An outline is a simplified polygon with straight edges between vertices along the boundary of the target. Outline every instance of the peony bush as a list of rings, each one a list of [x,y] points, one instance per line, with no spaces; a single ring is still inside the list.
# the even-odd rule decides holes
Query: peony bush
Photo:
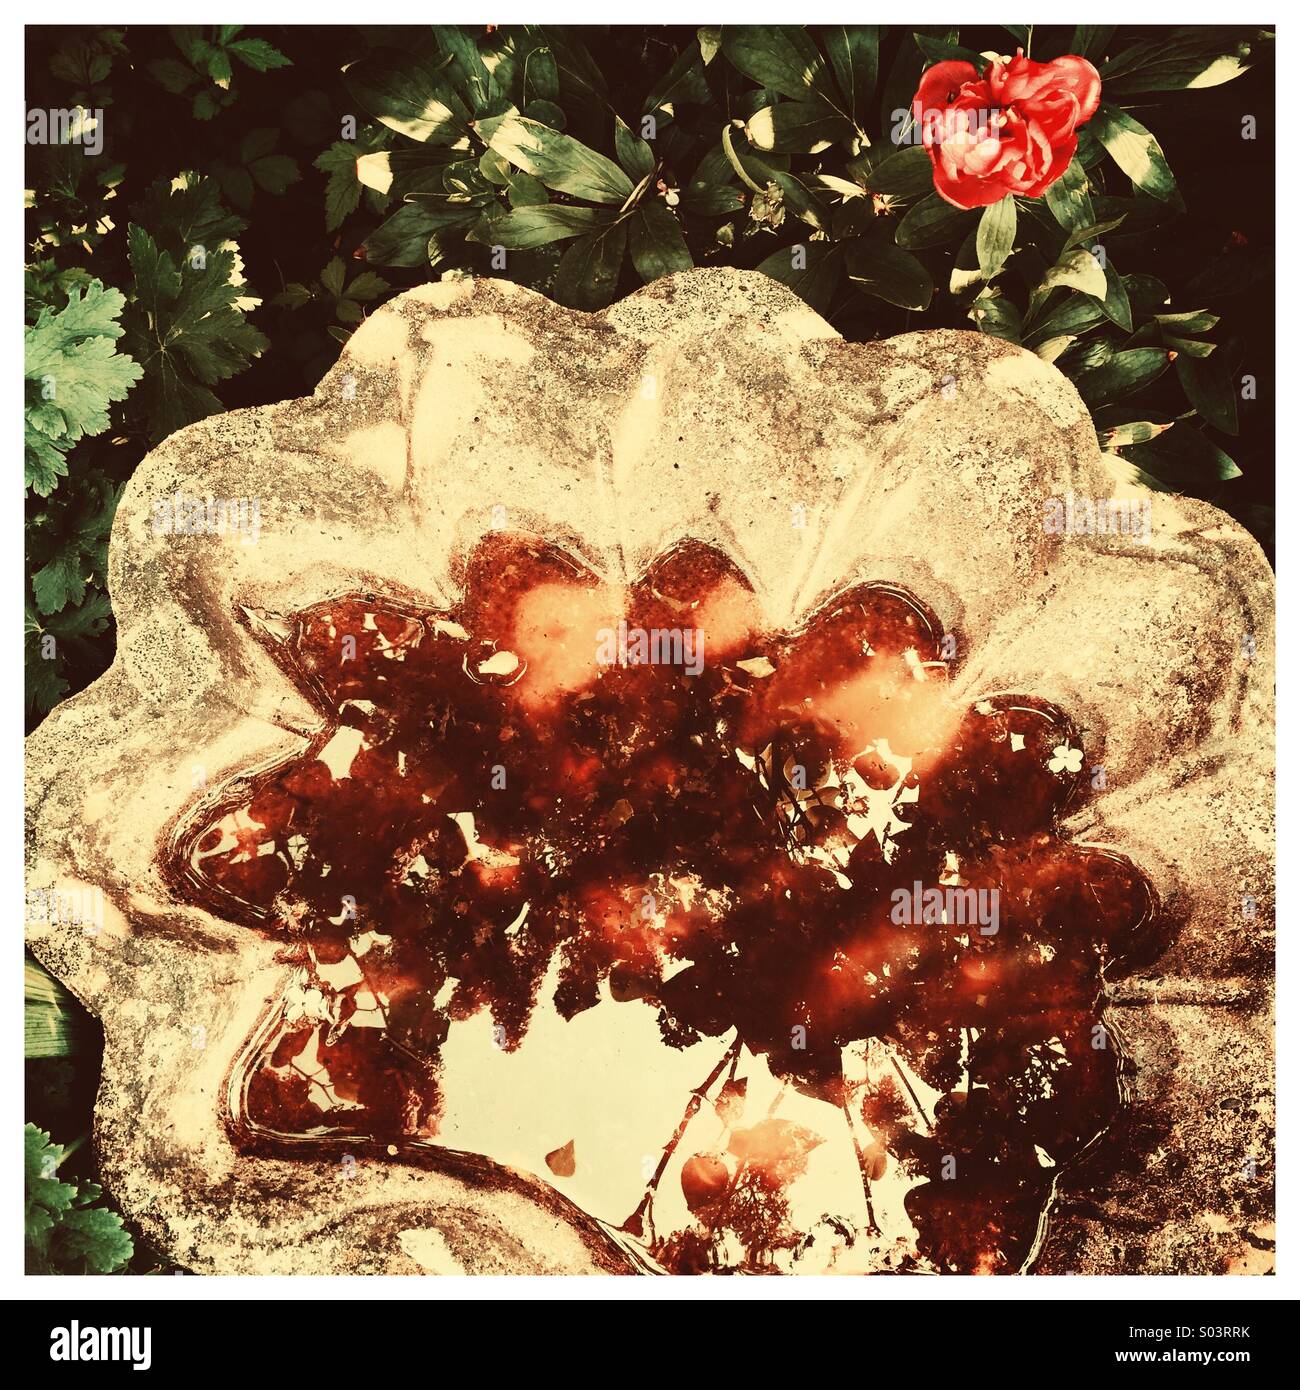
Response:
[[[756,267],[786,284],[853,341],[924,327],[960,327],[1013,340],[1058,366],[1081,390],[1116,473],[1214,500],[1269,543],[1272,433],[1255,384],[1270,377],[1271,34],[1257,26],[905,28],[867,25],[556,28],[543,26],[36,28],[29,32],[26,389],[27,495],[26,656],[30,721],[95,677],[112,656],[112,616],[103,580],[106,543],[120,489],[148,447],[208,413],[309,393],[358,324],[396,293],[426,280],[470,274],[510,278],[578,310],[596,310],[658,276],[694,265]],[[51,400],[48,381],[76,382]]]

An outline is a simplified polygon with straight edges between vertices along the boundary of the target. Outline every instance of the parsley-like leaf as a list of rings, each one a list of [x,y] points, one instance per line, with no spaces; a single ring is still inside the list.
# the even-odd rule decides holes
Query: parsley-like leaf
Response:
[[[121,1217],[103,1207],[78,1207],[66,1213],[58,1228],[56,1242],[59,1255],[63,1261],[74,1266],[79,1262],[89,1274],[108,1274],[125,1264],[132,1256],[134,1249],[131,1237],[124,1229]]]
[[[50,1134],[29,1123],[25,1127],[25,1190],[24,1217],[28,1270],[35,1273],[111,1273],[125,1265],[134,1253],[133,1241],[124,1228],[121,1217],[105,1208],[91,1205],[103,1195],[97,1184],[62,1182],[56,1172],[67,1156],[64,1146],[52,1144]]]
[[[115,345],[123,330],[117,320],[124,307],[123,295],[92,280],[82,291],[70,286],[67,305],[59,311],[47,305],[25,331],[26,423],[25,486],[47,497],[67,471],[65,454],[80,438],[107,430],[109,402],[122,400],[141,375],[141,368],[128,356],[118,353]]]
[[[246,320],[238,305],[248,302],[234,249],[206,250],[202,256],[177,261],[159,246],[143,227],[131,224],[128,234],[129,255],[136,282],[136,296],[126,315],[127,343],[140,361],[145,374],[140,393],[151,441],[157,442],[184,425],[222,410],[222,404],[209,387],[247,367],[267,346],[267,339]]]
[[[50,1134],[29,1123],[25,1127],[25,1189],[24,1218],[27,1241],[43,1253],[48,1247],[50,1233],[58,1220],[73,1207],[77,1194],[76,1186],[60,1181],[56,1171],[66,1155],[63,1146],[52,1144]]]
[[[131,221],[147,228],[158,244],[178,258],[187,257],[195,248],[214,249],[238,235],[248,225],[243,219],[227,210],[221,203],[218,182],[187,171],[170,183],[165,180],[155,181],[142,199],[131,208]]]

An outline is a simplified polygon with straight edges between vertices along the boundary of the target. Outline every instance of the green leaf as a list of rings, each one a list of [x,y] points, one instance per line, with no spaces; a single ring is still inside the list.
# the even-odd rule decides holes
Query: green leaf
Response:
[[[635,135],[622,119],[615,115],[615,146],[619,161],[630,177],[638,182],[652,173],[655,165],[654,154],[648,142]]]
[[[204,121],[213,119],[221,108],[234,98],[228,96],[224,96],[213,89],[199,91],[194,97],[191,109],[195,119]]]
[[[1237,435],[1238,419],[1235,387],[1225,353],[1217,352],[1208,357],[1198,357],[1185,351],[1179,351],[1174,363],[1177,376],[1188,401],[1200,416],[1210,424],[1228,434]]]
[[[1152,316],[1165,310],[1170,302],[1170,293],[1168,287],[1154,276],[1143,274],[1133,274],[1124,277],[1126,288],[1136,317],[1141,318]]]
[[[468,137],[469,112],[444,75],[419,55],[385,50],[378,50],[345,69],[344,82],[349,92],[365,111],[390,129],[418,141],[449,144]]]
[[[721,149],[735,173],[747,187],[757,194],[767,193],[766,185],[770,182],[770,166],[750,153],[747,140],[738,140],[731,125],[725,125],[721,132]]]
[[[86,672],[102,668],[102,645],[97,640],[106,629],[111,612],[103,587],[106,581],[108,540],[121,487],[97,472],[79,471],[27,525],[28,564],[35,577],[25,604],[24,647],[28,708],[46,711],[66,693],[69,673],[83,686]]]
[[[218,162],[214,167],[215,175],[219,181],[223,192],[235,206],[246,209],[250,208],[255,192],[255,185],[251,174],[247,169]]]
[[[254,38],[236,40],[225,45],[226,51],[236,57],[247,66],[256,71],[263,72],[292,65],[291,60],[265,40]]]
[[[1087,175],[1076,157],[1071,162],[1063,174],[1046,190],[1045,201],[1059,225],[1070,231],[1090,226],[1096,221],[1089,190]]]
[[[24,1227],[29,1256],[37,1258],[44,1273],[110,1273],[124,1265],[134,1253],[132,1240],[123,1228],[121,1218],[105,1209],[89,1205],[103,1194],[94,1183],[73,1184],[59,1179],[56,1172],[68,1154],[63,1146],[52,1144],[50,1134],[29,1123],[24,1126]]]
[[[40,497],[48,496],[58,485],[58,480],[67,475],[66,453],[38,430],[29,427],[25,431],[25,485]]]
[[[1150,442],[1124,447],[1122,458],[1174,487],[1184,490],[1203,489],[1241,476],[1241,470],[1235,461],[1203,434],[1183,421],[1178,421]]]
[[[195,81],[196,75],[193,69],[175,58],[166,57],[149,62],[145,68],[155,80],[167,91],[175,95],[181,94]]]
[[[627,241],[627,221],[619,220],[607,228],[581,237],[566,251],[559,264],[552,289],[555,299],[571,308],[593,311],[606,307],[613,298]]]
[[[877,82],[880,27],[871,25],[825,25],[822,30],[822,36],[838,86],[848,105],[848,113],[859,130],[865,130],[871,120],[870,106]]]
[[[491,148],[515,166],[536,177],[549,188],[604,204],[622,205],[633,192],[633,183],[615,163],[572,138],[529,119],[514,114],[488,118],[477,125],[478,134]]]
[[[1093,134],[1104,146],[1115,162],[1132,181],[1135,187],[1162,201],[1171,202],[1180,200],[1174,177],[1154,136],[1147,129],[1125,112],[1103,103],[1089,125]]]
[[[736,213],[744,206],[744,196],[734,182],[735,171],[724,145],[720,142],[702,157],[689,183],[680,190],[680,205],[685,215],[703,218],[715,218]]]
[[[825,203],[800,179],[793,175],[780,170],[769,169],[769,176],[781,190],[785,204],[803,221],[821,231],[829,233],[831,229],[830,213]]]
[[[22,648],[26,678],[26,708],[40,714],[48,713],[68,692],[67,672],[80,685],[85,684],[85,671],[104,667],[104,643],[98,640],[106,632],[111,615],[107,593],[98,588],[89,590],[85,602],[47,617],[40,616],[31,602],[24,605],[24,640]],[[96,582],[103,582],[103,566],[99,566]],[[53,649],[43,644],[46,637],[54,638]],[[107,534],[102,549],[107,551]]]
[[[354,278],[347,288],[348,297],[363,303],[373,301],[388,291],[390,287],[387,281],[373,271],[365,271]]]
[[[1078,227],[1070,232],[1063,249],[1067,251],[1081,245],[1091,249],[1104,234],[1117,228],[1126,221],[1126,214],[1118,217]]]
[[[320,276],[320,282],[329,293],[336,297],[342,294],[346,272],[342,258],[335,256],[323,269]]]
[[[287,155],[273,154],[257,159],[248,168],[254,180],[262,190],[278,196],[301,177],[296,161]]]
[[[541,206],[525,206],[490,219],[485,227],[470,234],[470,239],[512,250],[528,249],[594,231],[601,223],[611,221],[613,214],[605,210],[554,204]]]
[[[567,118],[562,108],[554,102],[537,98],[522,105],[516,114],[558,132],[564,130],[567,124]],[[504,114],[499,111],[493,111],[494,116]]]
[[[205,60],[205,55],[211,51],[212,46],[204,37],[199,25],[174,25],[169,27],[169,32],[178,49],[194,64],[199,65]],[[241,31],[242,26],[238,26],[223,36],[228,40]]]
[[[526,56],[523,67],[522,94],[524,107],[536,102],[556,103],[560,95],[559,69],[550,47],[539,46],[532,49]]]
[[[825,314],[830,308],[836,290],[842,282],[844,273],[844,245],[820,241],[781,249],[763,260],[756,269],[784,284],[819,313]],[[797,259],[794,252],[802,252]]]
[[[1133,332],[1133,316],[1127,290],[1124,281],[1107,256],[1104,271],[1106,282],[1106,295],[1101,305],[1107,317],[1125,332]]]
[[[325,223],[327,231],[336,231],[359,204],[363,186],[358,176],[357,162],[362,152],[356,145],[338,140],[314,160],[314,168],[328,175],[325,196]]]
[[[479,157],[479,171],[488,182],[497,187],[506,187],[513,171],[508,162],[494,151],[487,149]]]
[[[861,184],[831,174],[819,173],[816,176],[818,182],[829,192],[839,195],[845,203],[857,199],[861,199],[867,197],[867,191]]]
[[[1080,25],[1075,27],[1067,52],[1087,59],[1096,65],[1103,56],[1116,27],[1112,25]]]
[[[414,268],[428,264],[428,238],[451,223],[469,225],[471,219],[463,212],[453,216],[440,213],[417,203],[409,203],[402,207],[369,235],[364,245],[366,260],[377,265]]]
[[[668,72],[652,88],[645,100],[642,114],[656,113],[661,123],[674,114],[678,105],[704,104],[710,101],[711,95],[705,72],[705,64],[698,46],[688,45],[680,54]]]
[[[985,207],[978,228],[976,247],[981,274],[986,282],[992,280],[1001,270],[1014,246],[1017,220],[1015,200],[1010,194],[997,203]]]
[[[267,339],[247,322],[238,305],[247,293],[232,250],[208,250],[201,264],[187,258],[179,266],[169,253],[160,250],[146,229],[131,223],[128,230],[128,253],[135,280],[135,297],[126,314],[126,340],[139,360],[145,376],[139,390],[150,439],[156,442],[186,424],[224,409],[210,387],[242,370],[267,347]]]
[[[70,687],[68,681],[57,671],[55,662],[35,653],[33,644],[28,642],[25,646],[25,710],[29,715],[44,716],[57,706],[68,694]]]
[[[109,1274],[128,1262],[134,1252],[133,1240],[125,1230],[120,1216],[101,1207],[78,1207],[67,1212],[58,1227],[57,1242],[60,1259],[74,1267],[82,1267],[89,1274]]]
[[[977,246],[978,226],[962,240],[949,274],[949,293],[955,298],[961,299],[970,291],[977,296],[985,286],[978,262]]]
[[[1075,156],[1085,170],[1091,170],[1102,162],[1105,157],[1105,149],[1091,133],[1088,126],[1077,130],[1077,147]]]
[[[394,195],[404,202],[418,196],[445,199],[455,193],[466,192],[472,184],[475,192],[490,194],[491,186],[478,169],[478,163],[464,148],[424,144],[388,150],[375,150],[358,157],[356,169],[358,179],[365,187],[382,196]]]
[[[946,202],[935,192],[915,203],[897,226],[896,239],[898,245],[907,249],[916,249],[952,241],[963,235],[976,215],[973,211],[955,208]]]
[[[24,1058],[64,1057],[75,1054],[79,1050],[77,1023],[79,1006],[71,994],[35,960],[29,957],[24,962]]]
[[[918,87],[920,75],[927,63],[918,45],[909,41],[905,31],[899,34],[881,96],[881,119],[883,128],[890,132],[890,137],[895,144],[901,144],[903,132],[913,125],[911,104]],[[944,42],[955,42],[959,30],[944,25],[922,27],[918,32],[936,37]]]
[[[481,110],[499,94],[495,80],[486,67],[473,36],[467,29],[456,25],[431,25],[438,48],[453,59],[452,82],[474,110]]]
[[[691,268],[693,263],[680,226],[670,210],[660,200],[651,200],[639,207],[629,220],[629,251],[634,267],[646,283],[664,275]]]
[[[508,196],[512,209],[545,205],[550,200],[545,185],[531,175],[519,170],[511,169],[507,182]]]
[[[1082,371],[1074,380],[1075,387],[1091,409],[1122,398],[1150,384],[1158,378],[1170,364],[1164,349],[1137,348],[1115,352],[1106,363]]]
[[[1059,336],[1076,337],[1092,328],[1104,318],[1104,311],[1097,300],[1082,294],[1071,294],[1044,319],[1039,322],[1026,335],[1027,344]]]
[[[63,1146],[52,1144],[50,1134],[29,1123],[24,1128],[25,1162],[25,1194],[24,1217],[27,1240],[42,1249],[47,1246],[49,1234],[56,1222],[73,1207],[77,1194],[76,1186],[58,1180],[57,1171],[65,1156]]]
[[[980,53],[956,43],[929,36],[922,32],[913,33],[914,42],[929,65],[947,61],[962,61],[972,64],[980,73],[984,71],[986,61]]]
[[[1198,359],[1207,358],[1212,355],[1216,348],[1216,344],[1207,340],[1182,338],[1162,332],[1160,339],[1169,349]]]
[[[109,428],[109,403],[122,400],[143,371],[130,356],[116,352],[115,344],[124,331],[117,321],[126,301],[118,290],[106,290],[98,280],[91,280],[82,291],[71,285],[64,308],[42,307],[35,323],[24,330],[25,420],[25,484],[35,492],[46,497],[66,473],[65,453],[80,439]]]
[[[61,552],[32,575],[32,587],[38,611],[45,615],[56,613],[69,604],[80,604],[85,596],[88,573],[79,551],[71,549]]]
[[[1101,68],[1104,89],[1125,97],[1136,94],[1213,87],[1232,80],[1248,70],[1259,49],[1271,41],[1271,37],[1250,29],[1191,26],[1181,31],[1167,30],[1162,38],[1137,44],[1116,55]]]
[[[809,101],[788,101],[761,108],[746,121],[745,131],[752,145],[761,151],[779,153],[812,153],[827,147],[843,127],[842,119],[830,112],[824,103]]]
[[[1210,332],[1220,321],[1219,316],[1204,310],[1172,314],[1155,314],[1155,321],[1164,332],[1166,330],[1181,334]]]
[[[982,333],[1016,343],[1021,341],[1021,316],[1017,307],[1011,299],[996,288],[987,288],[974,300],[969,315]]]
[[[603,72],[579,37],[582,30],[569,27],[558,28],[544,27],[537,30],[544,36],[556,59],[566,91],[581,94],[593,109],[598,104],[607,105],[608,89]]]
[[[1098,442],[1106,449],[1113,449],[1148,442],[1170,428],[1169,424],[1165,424],[1147,421],[1134,421],[1110,428],[1101,434]]]
[[[848,243],[846,249],[846,265],[850,282],[863,292],[904,308],[918,311],[928,309],[933,295],[933,283],[929,273],[918,259],[883,235],[870,238],[860,238]]]
[[[932,191],[934,182],[933,165],[924,148],[919,145],[905,146],[890,154],[866,174],[867,187],[875,192],[896,197],[908,198]],[[958,211],[945,204],[953,213]]]
[[[521,108],[536,99],[535,94],[549,79],[553,68],[566,105],[593,118],[609,111],[605,79],[578,36],[579,30],[563,30],[532,25],[507,27],[498,31],[486,42],[485,65],[490,66],[502,99],[478,115],[496,115],[507,109],[507,101]]]
[[[1097,259],[1087,249],[1077,248],[1064,253],[1059,261],[1047,271],[1035,294],[1043,295],[1058,287],[1070,287],[1103,301],[1107,293],[1106,275]]]
[[[188,172],[177,181],[157,180],[152,184],[143,198],[130,209],[131,220],[147,228],[159,246],[177,258],[188,256],[196,247],[216,248],[233,238],[247,226],[244,219],[230,212],[221,202],[219,187],[215,180]]]
[[[723,29],[723,53],[736,68],[761,86],[793,99],[805,99],[812,93],[829,94],[829,76],[820,54],[805,29],[797,26],[729,26]]]
[[[229,87],[233,74],[233,67],[230,54],[224,52],[218,48],[213,48],[205,53],[203,61],[207,74],[213,82],[224,89]]]

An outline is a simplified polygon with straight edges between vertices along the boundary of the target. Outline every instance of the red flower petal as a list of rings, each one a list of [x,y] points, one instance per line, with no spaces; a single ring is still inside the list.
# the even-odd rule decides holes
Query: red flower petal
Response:
[[[965,84],[979,81],[979,73],[970,63],[961,61],[947,61],[932,66],[923,73],[912,106],[914,116],[920,124],[924,113],[942,110],[951,104],[950,95],[958,93]]]
[[[1096,111],[1100,102],[1101,80],[1096,68],[1087,60],[1075,55],[1066,55],[1048,65],[1056,70],[1057,76],[1056,86],[1074,96],[1079,105],[1080,111],[1077,123],[1081,124],[1089,120]]]
[[[940,197],[953,206],[962,209],[973,209],[999,202],[1009,190],[999,179],[980,179],[951,174],[936,161],[935,168],[935,188]]]

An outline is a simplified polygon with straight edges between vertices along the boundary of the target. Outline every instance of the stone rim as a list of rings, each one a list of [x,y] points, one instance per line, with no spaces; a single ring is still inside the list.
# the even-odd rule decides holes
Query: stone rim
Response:
[[[151,1107],[130,1068],[158,1027],[131,982],[142,967],[189,999],[235,990],[214,1023],[223,1047],[277,970],[235,927],[169,902],[132,837],[158,833],[157,807],[185,803],[176,761],[161,774],[151,746],[205,748],[218,768],[288,751],[304,738],[312,719],[240,632],[228,605],[252,598],[275,608],[367,577],[426,602],[445,602],[455,586],[455,560],[487,518],[468,504],[454,518],[436,452],[425,460],[414,443],[429,382],[450,371],[429,399],[443,407],[491,362],[526,382],[529,361],[567,341],[570,372],[583,371],[595,506],[553,459],[504,473],[528,520],[530,491],[567,498],[543,531],[607,573],[625,573],[668,529],[728,546],[777,614],[796,615],[854,576],[913,585],[974,642],[955,688],[989,695],[999,678],[1057,700],[1098,729],[1122,779],[1063,828],[1133,856],[1189,918],[1177,944],[1110,998],[1136,1036],[1138,1103],[1170,1115],[1179,1107],[1168,1050],[1198,1079],[1188,1108],[1245,1080],[1259,1106],[1271,1093],[1270,978],[1271,806],[1260,802],[1272,776],[1272,576],[1255,542],[1213,507],[1169,495],[1153,499],[1154,548],[1141,551],[1125,536],[1048,541],[1028,528],[1025,500],[1063,483],[1097,497],[1113,490],[1086,411],[1064,377],[1022,350],[978,335],[941,331],[852,346],[773,280],[743,271],[696,271],[662,280],[597,316],[575,314],[506,282],[451,282],[407,292],[368,320],[311,398],[205,420],[172,437],[140,464],[119,510],[110,553],[110,586],[120,626],[118,655],[106,676],[57,710],[28,741],[29,889],[78,883],[112,891],[111,928],[95,938],[53,923],[28,924],[32,949],[106,1024],[105,1080],[97,1110],[97,1139],[112,1195],[170,1252],[215,1270],[297,1266],[250,1209],[240,1235],[204,1251],[224,1204],[243,1210],[287,1177],[255,1163],[240,1173],[201,1118],[173,1142],[140,1135]],[[827,475],[837,486],[823,540],[810,554],[728,512],[723,467],[690,509],[657,471],[640,464],[653,414],[637,402],[646,378],[704,373],[710,355],[753,372],[756,407],[804,389],[837,409],[818,425],[806,401],[772,436],[801,444],[822,432],[812,462],[758,458],[759,490],[826,499]],[[1046,1239],[1040,1270],[1117,1271],[1106,1224],[1141,1198],[1132,1162],[1165,1142],[1126,1123],[1074,1174]],[[225,540],[150,536],[150,501],[174,488],[241,479],[262,485],[289,542],[254,565]],[[1260,1201],[1220,1193],[1220,1209],[1175,1206],[1133,1245],[1147,1272],[1210,1272],[1242,1256]],[[1114,604],[1117,593],[1147,607],[1120,635],[1137,646],[1125,659],[1113,634],[1089,631],[1086,638],[1130,708],[1050,664],[1051,637],[1063,641],[1060,614]],[[1063,459],[1030,458],[1017,497],[999,497],[1020,529],[1000,546],[977,495],[992,484],[977,455],[1000,445],[980,423],[992,395],[1015,443],[1039,430]],[[934,412],[946,375],[986,396],[953,422],[953,446],[921,458],[906,442]],[[1215,1193],[1232,1137],[1182,1114],[1168,1126],[1183,1153],[1200,1144],[1192,1197]],[[1244,674],[1225,656],[1222,635],[1178,661],[1152,657],[1226,612],[1258,640],[1258,662]],[[859,523],[869,507],[931,527],[916,551],[890,550]],[[215,1177],[205,1216],[185,1191],[159,1196],[140,1175],[194,1165]],[[1180,1042],[1228,1012],[1243,1026],[1218,1067]],[[285,561],[295,536],[315,531],[343,550],[327,565]],[[718,400],[695,392],[710,450],[734,443]],[[1259,899],[1259,918],[1243,930],[1224,915],[1238,880]],[[373,1200],[427,1201],[416,1182],[377,1181]],[[373,1271],[409,1266],[390,1254],[369,1262],[341,1236],[337,1252]],[[1127,1184],[1110,1208],[1087,1194],[1104,1182]],[[968,583],[978,569],[947,543],[1006,573]],[[548,416],[547,447],[576,433]],[[318,1236],[299,1264],[311,1269],[330,1244]],[[543,1219],[533,1257],[545,1263],[550,1230]],[[1136,697],[1147,740],[1128,734]],[[250,968],[242,980],[229,969],[239,946]],[[128,793],[104,805],[108,777]],[[208,946],[175,955],[178,939]],[[346,428],[341,450],[323,441]],[[846,380],[869,398],[855,405]]]

